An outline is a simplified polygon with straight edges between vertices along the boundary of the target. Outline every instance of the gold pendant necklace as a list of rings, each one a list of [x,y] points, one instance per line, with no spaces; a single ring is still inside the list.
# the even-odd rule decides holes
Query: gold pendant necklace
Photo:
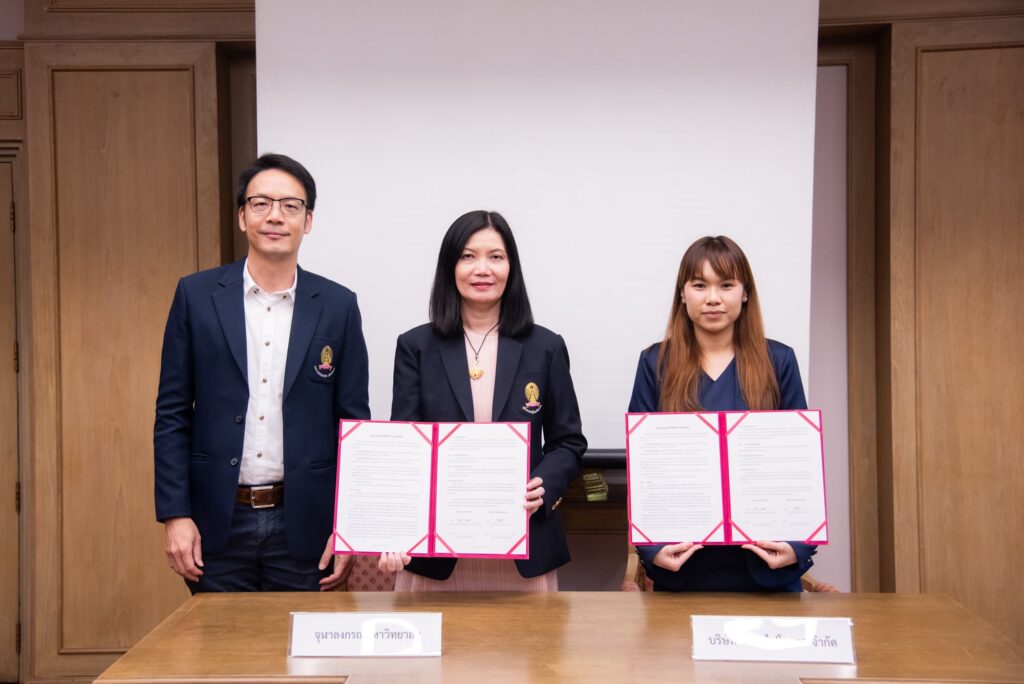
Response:
[[[464,335],[466,340],[474,354],[474,360],[473,365],[469,370],[469,377],[473,380],[477,380],[483,377],[484,373],[483,369],[479,367],[479,355],[489,334],[497,328],[500,322],[498,322],[487,331],[482,340],[479,347],[475,347],[464,328]]]

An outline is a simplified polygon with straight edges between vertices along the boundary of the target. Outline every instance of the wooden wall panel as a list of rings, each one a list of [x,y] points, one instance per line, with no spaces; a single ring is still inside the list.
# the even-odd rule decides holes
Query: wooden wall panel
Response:
[[[0,119],[22,119],[20,71],[12,70],[0,70]]]
[[[819,0],[819,22],[821,26],[834,26],[881,25],[893,22],[981,17],[986,16],[1005,16],[1024,13],[1024,3],[1018,0]]]
[[[18,480],[18,391],[14,360],[14,351],[16,342],[15,241],[13,218],[10,210],[14,202],[14,165],[0,153],[0,485],[3,489],[0,498],[3,508],[0,512],[0,585],[0,681],[15,681],[18,677],[18,660],[16,648],[16,626],[18,622],[19,582],[19,528],[17,512],[8,503],[15,495],[14,489]]]
[[[886,274],[887,280],[887,358],[885,398],[880,403],[891,411],[880,426],[889,442],[884,471],[886,504],[889,510],[882,516],[886,530],[883,535],[888,551],[883,553],[892,563],[891,583],[883,582],[883,590],[902,592],[920,592],[920,571],[918,509],[916,369],[916,337],[914,261],[915,143],[914,133],[916,54],[911,29],[895,25],[892,30],[890,66],[890,161],[888,191],[889,206]]]
[[[256,66],[255,51],[236,53],[229,56],[228,65],[231,140],[230,145],[231,190],[234,191],[234,182],[258,155],[257,146],[257,126],[256,115],[257,109]],[[244,234],[236,228],[232,232],[232,259],[239,260],[247,255],[248,243]],[[237,213],[232,203],[230,215],[233,220]]]
[[[25,4],[25,37],[29,40],[48,38],[122,39],[163,38],[205,40],[253,40],[255,35],[254,0],[23,0]]]
[[[216,11],[253,9],[254,0],[46,0],[45,7],[49,12],[105,12],[114,11],[138,13],[147,13],[165,11]]]
[[[1024,593],[1004,589],[1020,585],[1024,548],[1016,541],[1024,538],[1024,460],[1020,459],[1024,436],[1024,357],[1018,346],[1024,335],[1024,63],[1024,47],[926,51],[919,56],[918,105],[916,272],[918,335],[918,416],[920,472],[921,589],[949,593],[967,607],[986,617],[1016,641],[1024,644]]]
[[[24,99],[23,76],[23,49],[20,43],[8,41],[0,41],[0,140],[22,141],[24,137]]]
[[[96,674],[188,596],[182,581],[169,571],[162,553],[162,527],[154,521],[152,494],[152,426],[162,330],[177,277],[220,262],[220,207],[215,46],[211,44],[30,44],[25,47],[30,156],[31,222],[29,281],[31,288],[31,395],[30,447],[29,578],[31,678]]]
[[[1024,519],[1019,504],[1024,474],[1020,461],[1022,364],[1016,340],[1024,331],[1020,308],[1021,287],[1024,166],[1024,17],[894,25],[891,32],[886,213],[887,239],[887,321],[880,329],[888,353],[884,358],[889,390],[878,425],[891,455],[891,490],[883,523],[891,520],[891,538],[881,540],[895,591],[946,591],[1020,642],[1024,639],[1024,602],[1010,588],[1018,585],[1024,554],[1015,540],[1024,532]]]
[[[53,73],[53,111],[56,183],[59,326],[61,452],[60,457],[62,558],[66,559],[62,575],[62,647],[67,650],[126,649],[176,607],[182,599],[182,585],[164,571],[162,528],[152,520],[151,426],[160,364],[159,356],[169,294],[178,278],[197,265],[195,139],[193,133],[193,77],[189,69],[160,70],[72,70]],[[102,573],[82,572],[82,568],[104,568]]]
[[[0,548],[3,552],[0,556],[0,681],[17,681],[19,677],[19,659],[17,651],[17,626],[20,619],[20,601],[21,571],[20,516],[16,507],[7,503],[14,498],[19,487],[19,452],[23,415],[19,409],[19,396],[26,386],[19,382],[14,363],[19,308],[24,308],[24,298],[19,302],[18,265],[21,260],[18,247],[25,232],[24,159],[23,153],[24,115],[22,82],[23,52],[20,43],[0,42],[0,124]],[[21,219],[13,211],[16,206],[21,213]],[[22,227],[20,234],[14,231],[18,224]]]
[[[877,442],[877,458],[875,466],[878,480],[878,526],[879,590],[894,591],[895,581],[892,470],[892,351],[889,343],[892,337],[891,282],[891,197],[892,97],[891,79],[892,49],[891,32],[880,35],[877,54],[878,68],[876,139],[876,210],[874,271],[875,303],[876,401],[877,421],[875,427]],[[871,533],[860,529],[859,534]]]

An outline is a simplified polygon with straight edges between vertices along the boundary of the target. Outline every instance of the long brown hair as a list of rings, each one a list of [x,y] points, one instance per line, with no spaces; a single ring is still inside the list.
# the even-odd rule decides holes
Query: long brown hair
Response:
[[[747,258],[735,242],[724,236],[707,236],[696,241],[685,252],[680,263],[666,334],[660,348],[657,365],[661,388],[659,410],[668,412],[701,410],[698,395],[702,365],[702,351],[681,295],[686,282],[701,277],[705,261],[720,278],[737,280],[743,285],[746,298],[739,317],[734,324],[733,345],[740,388],[748,408],[752,410],[776,409],[779,403],[780,391],[768,350],[756,286]]]

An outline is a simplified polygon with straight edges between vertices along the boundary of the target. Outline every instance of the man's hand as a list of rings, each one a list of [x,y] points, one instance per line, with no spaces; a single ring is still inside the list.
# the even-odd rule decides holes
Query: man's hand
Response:
[[[351,563],[352,557],[347,555],[338,555],[333,558],[334,565],[332,573],[319,581],[320,591],[331,591],[335,590],[344,583],[347,578],[348,573],[346,571]],[[333,553],[333,533],[328,539],[325,549],[318,566],[320,570],[326,569],[331,560]]]
[[[753,544],[744,544],[741,548],[749,550],[762,558],[771,569],[777,569],[791,565],[796,563],[798,559],[794,550],[791,545],[785,542],[767,541],[759,541]]]
[[[652,561],[654,565],[673,572],[678,571],[687,560],[696,552],[703,548],[702,544],[687,542],[667,545],[657,552]]]
[[[168,518],[165,522],[165,552],[171,569],[176,573],[186,579],[195,582],[203,573],[202,569],[203,565],[201,546],[201,536],[193,520],[188,517]]]

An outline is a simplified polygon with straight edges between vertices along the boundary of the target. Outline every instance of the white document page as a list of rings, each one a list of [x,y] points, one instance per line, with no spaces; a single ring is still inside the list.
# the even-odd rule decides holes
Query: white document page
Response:
[[[432,445],[432,424],[342,421],[340,429],[335,548],[336,552],[361,552],[404,551],[426,554],[429,523]]]
[[[825,499],[822,447],[821,416],[820,411],[785,411],[781,412],[757,412],[727,415],[729,473],[734,541],[758,540],[827,541]]]
[[[459,556],[475,556],[528,557],[527,531],[529,519],[523,506],[529,473],[528,423],[440,423],[438,440],[435,554],[453,553]]]
[[[630,542],[636,544],[693,541],[724,541],[720,446],[716,414],[631,414],[627,416],[628,478],[630,525]]]

